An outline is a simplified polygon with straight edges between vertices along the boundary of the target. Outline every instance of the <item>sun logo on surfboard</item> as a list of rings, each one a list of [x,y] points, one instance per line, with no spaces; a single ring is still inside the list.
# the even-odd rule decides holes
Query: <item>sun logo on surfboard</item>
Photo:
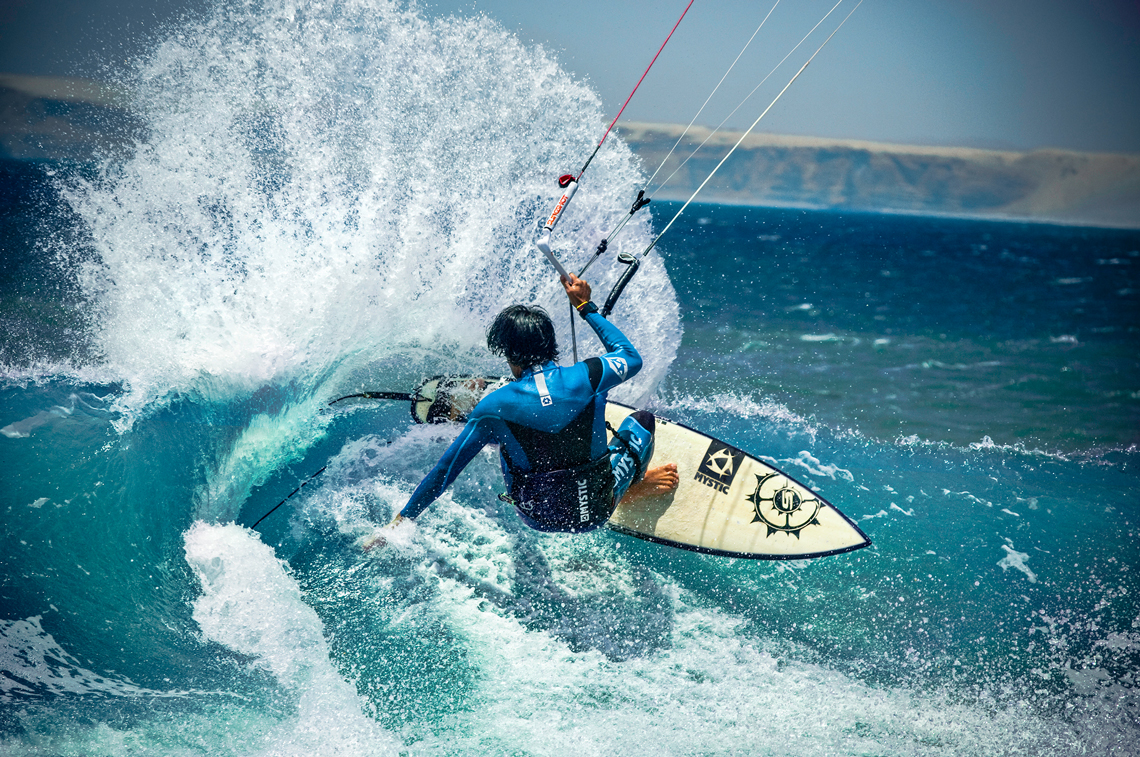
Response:
[[[799,538],[799,532],[809,525],[820,525],[817,516],[822,505],[816,497],[805,497],[793,487],[787,478],[778,473],[770,473],[762,476],[756,473],[757,483],[755,491],[746,498],[754,505],[755,517],[752,522],[763,522],[767,528],[767,537],[777,532],[787,533]],[[775,479],[782,478],[782,482]]]

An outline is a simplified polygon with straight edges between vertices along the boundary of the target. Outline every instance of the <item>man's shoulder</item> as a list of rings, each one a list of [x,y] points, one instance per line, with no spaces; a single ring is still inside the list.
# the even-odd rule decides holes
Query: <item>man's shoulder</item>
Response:
[[[509,404],[523,394],[522,380],[514,380],[495,388],[483,396],[472,411],[470,417],[484,417],[498,414],[498,409]]]

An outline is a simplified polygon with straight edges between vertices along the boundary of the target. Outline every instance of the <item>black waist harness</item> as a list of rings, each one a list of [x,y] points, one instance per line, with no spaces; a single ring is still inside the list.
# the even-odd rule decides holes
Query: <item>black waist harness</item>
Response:
[[[541,472],[517,473],[512,474],[511,500],[536,529],[546,531],[571,532],[590,530],[604,523],[614,511],[614,479],[608,453],[596,460],[573,468]]]
[[[608,519],[615,507],[613,492],[614,479],[608,452],[595,460],[590,459],[595,406],[592,401],[566,427],[555,433],[545,432],[507,421],[507,426],[527,455],[532,467],[529,471],[521,471],[503,451],[511,473],[512,485],[509,499],[532,526],[543,531],[571,532],[589,530],[600,525]],[[590,374],[590,380],[595,389],[601,377],[601,360],[593,358],[586,361]]]

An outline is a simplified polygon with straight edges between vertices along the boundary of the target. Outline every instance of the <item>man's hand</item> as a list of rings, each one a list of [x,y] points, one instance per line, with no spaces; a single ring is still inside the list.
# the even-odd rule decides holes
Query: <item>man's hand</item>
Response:
[[[398,513],[388,525],[378,530],[370,536],[364,538],[358,543],[363,552],[368,552],[375,548],[383,547],[387,542],[387,534],[405,519]]]
[[[571,273],[568,278],[561,277],[562,284],[567,293],[572,305],[576,308],[582,304],[589,301],[591,296],[591,289],[589,284]]]

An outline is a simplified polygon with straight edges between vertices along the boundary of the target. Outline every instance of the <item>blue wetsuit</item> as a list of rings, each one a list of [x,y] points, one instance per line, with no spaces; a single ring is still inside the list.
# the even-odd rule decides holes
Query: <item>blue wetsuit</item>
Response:
[[[564,368],[552,362],[524,370],[518,379],[486,395],[470,413],[466,426],[418,487],[400,515],[414,519],[438,497],[487,443],[499,444],[503,470],[511,497],[525,523],[543,531],[587,531],[605,522],[631,483],[643,475],[653,452],[653,416],[642,411],[625,419],[611,445],[606,446],[605,404],[608,391],[637,373],[643,365],[639,353],[619,329],[595,312],[584,315],[608,352]]]

